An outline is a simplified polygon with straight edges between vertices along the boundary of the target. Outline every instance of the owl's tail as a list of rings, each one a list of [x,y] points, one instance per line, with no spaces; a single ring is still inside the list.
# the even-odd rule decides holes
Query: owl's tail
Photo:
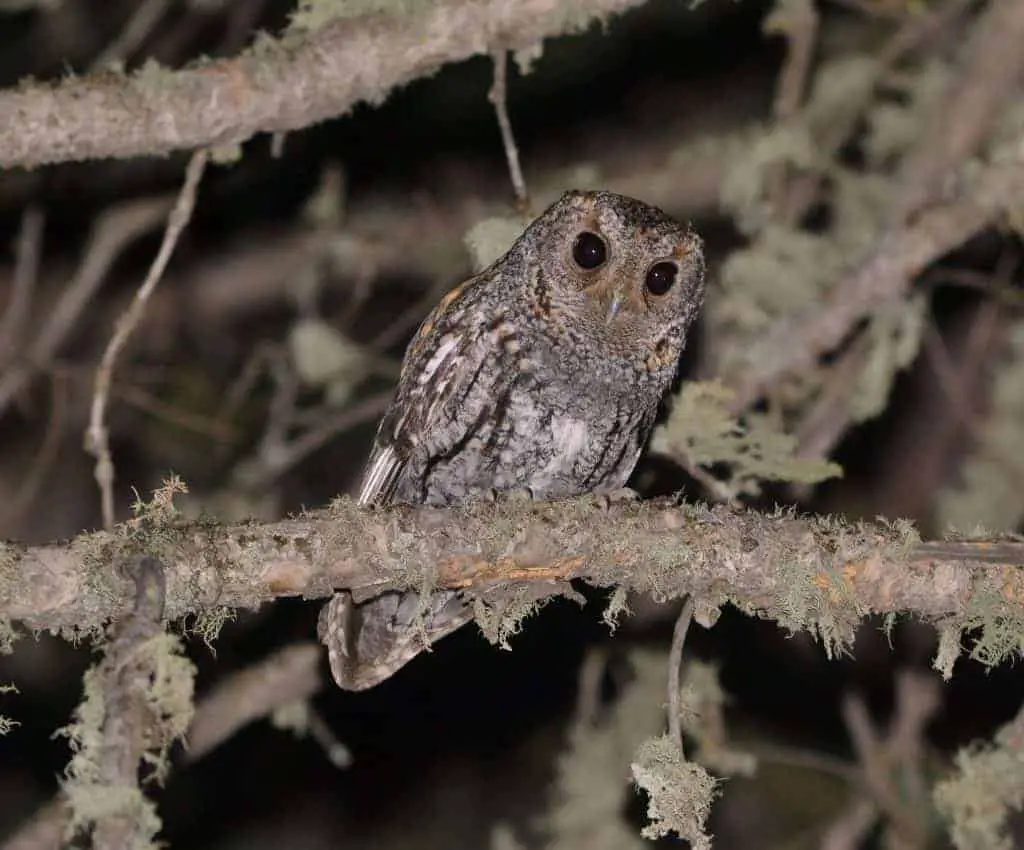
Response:
[[[427,594],[392,591],[357,605],[349,592],[339,592],[322,608],[318,628],[320,640],[327,646],[331,672],[338,685],[344,690],[359,691],[373,687],[391,676],[423,651],[473,618],[473,606],[453,591],[438,591]]]

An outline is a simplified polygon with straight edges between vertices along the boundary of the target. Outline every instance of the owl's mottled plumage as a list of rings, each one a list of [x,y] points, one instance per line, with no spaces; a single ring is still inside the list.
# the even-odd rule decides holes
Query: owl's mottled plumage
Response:
[[[534,221],[502,258],[446,295],[423,323],[407,351],[394,398],[379,427],[357,499],[364,504],[408,503],[442,505],[507,491],[528,492],[536,499],[555,499],[590,492],[614,492],[625,486],[652,428],[661,401],[674,376],[687,332],[703,300],[703,259],[700,238],[659,210],[637,200],[606,192],[569,192]],[[357,606],[343,593],[328,604],[321,627],[335,677],[343,688],[362,690],[388,677],[430,643],[472,618],[469,608],[453,592],[439,592],[424,600],[413,594],[392,593]]]

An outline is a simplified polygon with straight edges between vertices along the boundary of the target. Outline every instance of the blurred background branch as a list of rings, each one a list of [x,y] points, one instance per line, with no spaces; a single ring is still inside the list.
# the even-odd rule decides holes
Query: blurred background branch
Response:
[[[406,847],[629,847],[654,820],[681,824],[697,811],[680,786],[696,763],[724,778],[708,827],[718,848],[929,848],[946,839],[983,850],[1020,845],[1017,720],[1024,680],[1005,660],[1020,653],[1020,537],[1024,515],[1024,337],[1020,216],[1024,194],[1024,5],[1016,0],[446,0],[442,2],[278,0],[0,0],[0,497],[0,535],[25,542],[0,549],[2,614],[70,637],[12,641],[0,663],[2,730],[0,829],[15,847],[59,846],[68,813],[57,791],[74,746],[96,753],[112,742],[108,723],[54,741],[52,732],[120,691],[107,631],[132,609],[132,584],[111,566],[146,549],[165,565],[172,651],[147,655],[148,640],[133,641],[124,675],[153,663],[144,700],[199,689],[191,745],[171,747],[164,787],[141,783],[171,847]],[[534,215],[567,188],[605,188],[642,198],[693,224],[705,238],[711,279],[704,318],[682,365],[682,380],[632,483],[644,505],[483,505],[461,512],[356,512],[345,503],[302,515],[352,487],[390,393],[407,339],[443,292],[502,251],[525,223],[526,186]],[[506,579],[569,595],[570,579],[593,604],[580,609],[556,597],[498,654],[470,630],[447,639],[379,689],[356,696],[321,687],[313,608],[296,597],[437,581],[477,594]],[[188,158],[210,155],[190,220],[97,397],[96,372],[159,249]],[[690,763],[652,737],[664,731],[670,643],[682,593],[695,593],[675,712]],[[103,510],[82,440],[99,400],[112,469]],[[149,727],[167,732],[182,716],[178,702]],[[682,508],[650,499],[668,495],[719,507]],[[485,632],[509,634],[519,623],[493,617]],[[623,779],[633,764],[648,789],[639,795]],[[1000,729],[992,744],[956,751]],[[304,737],[279,736],[261,716]]]

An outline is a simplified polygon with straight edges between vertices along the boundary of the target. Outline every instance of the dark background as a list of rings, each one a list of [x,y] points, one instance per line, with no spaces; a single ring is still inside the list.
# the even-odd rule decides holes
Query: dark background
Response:
[[[312,309],[357,343],[370,343],[408,304],[470,272],[464,252],[440,261],[446,280],[414,261],[392,263],[375,277],[369,298],[355,307],[353,278],[324,272],[312,304],[298,305],[288,254],[300,268],[305,257],[286,238],[302,229],[302,209],[331,165],[342,167],[344,205],[357,232],[399,255],[418,237],[388,220],[402,204],[423,211],[422,244],[444,232],[450,246],[481,209],[510,210],[511,192],[493,110],[486,99],[492,65],[479,57],[395,92],[385,103],[289,136],[276,159],[265,136],[248,142],[238,164],[207,170],[196,213],[116,381],[164,404],[161,408],[115,394],[111,413],[120,516],[126,516],[134,488],[147,493],[172,469],[190,483],[191,503],[216,513],[228,491],[245,512],[271,517],[322,504],[353,486],[372,438],[376,415],[341,430],[312,456],[248,489],[236,473],[255,450],[273,413],[274,381],[264,375],[231,420],[229,438],[182,428],[168,410],[214,420],[222,400],[261,344],[280,344],[299,315]],[[347,771],[332,768],[317,745],[258,721],[196,764],[174,771],[160,800],[165,840],[174,848],[294,847],[485,847],[496,822],[508,822],[527,846],[540,846],[555,766],[575,706],[581,661],[598,646],[609,654],[606,697],[610,706],[629,681],[629,655],[638,646],[667,651],[675,609],[636,602],[639,613],[612,639],[600,620],[602,594],[588,591],[589,605],[553,602],[514,639],[511,654],[491,648],[472,627],[452,636],[376,690],[356,695],[325,687],[314,706],[355,757]],[[691,10],[686,2],[656,0],[585,35],[549,40],[531,75],[510,74],[509,106],[527,178],[595,159],[624,174],[653,152],[768,119],[785,42],[761,32],[767,3],[709,0]],[[880,720],[890,712],[895,669],[928,669],[935,642],[927,627],[901,621],[888,644],[875,623],[864,626],[852,656],[828,663],[814,641],[728,610],[712,631],[694,629],[687,651],[718,664],[739,739],[780,741],[848,759],[851,747],[837,706],[843,692],[861,691]],[[80,449],[94,367],[115,318],[144,274],[161,235],[155,230],[126,249],[53,363],[0,418],[0,487],[9,503],[38,464],[46,428],[58,432],[37,492],[17,514],[0,516],[0,533],[32,544],[71,536],[100,523],[91,459]],[[802,508],[929,520],[932,498],[950,480],[968,443],[939,392],[926,362],[903,374],[885,415],[848,433],[835,452],[847,475],[805,498]],[[44,315],[71,274],[99,212],[129,199],[178,189],[184,157],[76,164],[0,174],[0,290],[8,291],[19,217],[30,201],[47,213],[37,313]],[[89,648],[38,635],[24,638],[0,664],[0,680],[19,686],[0,707],[21,724],[0,742],[0,834],[8,834],[53,794],[68,756],[66,741],[51,737],[80,700],[80,676],[92,658]],[[0,83],[85,72],[121,29],[134,4],[68,0],[55,11],[0,12]],[[793,769],[726,784],[712,827],[721,848],[814,846],[815,825],[827,822],[843,795],[822,790],[816,772]],[[221,7],[174,3],[127,62],[133,68],[149,57],[177,67],[200,55],[233,55],[259,27],[275,32],[287,21],[288,3],[236,0]],[[1019,671],[960,661],[931,732],[938,766],[951,751],[1012,717],[1024,692]],[[239,616],[224,628],[213,652],[193,637],[189,651],[200,667],[199,690],[291,641],[313,638],[318,604],[289,601]],[[842,3],[822,3],[822,52],[869,50],[900,21]],[[686,197],[684,185],[669,211],[690,218],[707,240],[711,274],[743,237],[714,206]],[[635,478],[642,491],[707,496],[670,458],[649,457]],[[933,296],[935,323],[952,334],[981,298],[973,289],[944,289]],[[1017,243],[990,235],[946,263],[986,273]],[[253,294],[244,260],[258,249],[280,253],[283,272]],[[315,423],[325,404],[316,391],[297,391],[293,407]],[[195,298],[201,274],[213,275],[226,293],[216,307]],[[389,377],[373,376],[355,386],[355,401],[387,390]],[[641,824],[623,762],[621,812]],[[942,462],[907,472],[907,445]],[[383,354],[395,364],[414,328],[410,326]],[[793,499],[785,489],[772,489],[759,504]],[[700,343],[688,353],[686,370],[699,369]],[[985,374],[972,383],[984,404]],[[288,432],[302,433],[301,415]]]

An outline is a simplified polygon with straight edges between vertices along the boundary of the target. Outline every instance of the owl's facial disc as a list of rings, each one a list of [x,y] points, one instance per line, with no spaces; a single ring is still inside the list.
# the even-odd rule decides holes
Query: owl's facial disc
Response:
[[[656,208],[628,197],[602,192],[568,192],[539,218],[520,245],[535,252],[530,261],[540,266],[537,289],[528,294],[535,314],[557,322],[587,338],[604,354],[645,361],[653,350],[661,351],[666,359],[681,349],[689,326],[703,300],[703,260],[700,239],[687,228]]]
[[[570,233],[571,247],[566,258],[564,282],[568,294],[579,293],[582,297],[581,306],[591,321],[604,325],[607,332],[619,331],[633,337],[646,336],[645,330],[663,329],[681,314],[688,315],[695,298],[699,299],[700,273],[699,248],[691,234],[669,220],[662,227],[642,225],[632,228],[628,222],[594,220],[594,216],[586,216]]]

